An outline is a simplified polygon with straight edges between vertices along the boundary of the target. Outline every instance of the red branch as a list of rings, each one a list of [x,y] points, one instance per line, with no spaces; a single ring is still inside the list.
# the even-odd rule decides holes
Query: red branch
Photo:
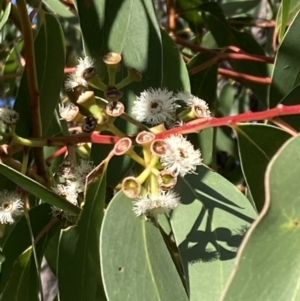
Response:
[[[248,121],[253,121],[271,119],[277,116],[286,115],[294,115],[300,113],[300,105],[296,105],[286,106],[279,104],[277,107],[263,111],[257,112],[253,112],[249,111],[244,113],[232,116],[229,116],[218,118],[213,117],[194,120],[183,125],[183,126],[171,129],[156,135],[156,139],[161,139],[166,137],[170,135],[179,134],[185,134],[197,132],[205,128],[211,127],[226,126],[233,126],[238,123]]]
[[[300,104],[287,106],[280,104],[277,107],[263,111],[257,112],[253,112],[249,111],[241,114],[217,118],[216,117],[197,119],[189,122],[181,126],[163,132],[156,135],[156,139],[161,139],[174,134],[185,134],[197,132],[203,129],[211,127],[226,126],[234,127],[234,125],[242,122],[264,120],[271,120],[277,116],[288,115],[293,115],[300,114]],[[104,135],[99,134],[99,132],[94,132],[91,134],[78,134],[70,136],[62,137],[38,138],[31,139],[34,141],[45,141],[47,146],[60,145],[72,145],[85,142],[89,142],[101,144],[114,144],[122,138],[116,136]],[[62,148],[57,152],[62,152],[66,149]]]
[[[236,80],[246,80],[259,83],[262,84],[271,84],[271,78],[269,77],[259,77],[235,71],[222,68],[218,68],[218,73],[222,75],[227,76]]]
[[[202,53],[218,56],[219,61],[220,60],[226,60],[230,59],[243,60],[248,60],[265,63],[274,63],[274,58],[272,57],[263,56],[259,55],[246,53],[242,50],[239,48],[235,46],[229,46],[225,48],[232,51],[236,53],[228,53],[215,50],[196,45],[193,44],[185,40],[178,37],[172,37],[175,42],[192,50]]]
[[[67,148],[68,147],[64,146],[60,148],[53,153],[49,156],[47,157],[45,161],[49,163],[50,162],[57,157],[61,155],[66,153],[67,149]]]

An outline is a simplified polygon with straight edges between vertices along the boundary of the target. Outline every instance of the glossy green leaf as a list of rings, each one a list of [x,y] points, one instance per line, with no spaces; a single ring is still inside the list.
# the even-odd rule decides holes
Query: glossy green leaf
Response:
[[[185,290],[159,230],[151,221],[147,221],[143,218],[138,218],[132,210],[132,199],[127,198],[121,191],[114,198],[107,209],[103,222],[103,226],[101,232],[100,244],[101,266],[105,290],[108,300],[113,301],[123,301],[142,300],[146,301],[161,300],[188,300]]]
[[[219,47],[223,47],[235,45],[247,53],[250,53],[260,55],[265,55],[264,51],[260,45],[246,32],[240,32],[229,26],[222,11],[220,6],[217,3],[211,2],[200,6],[200,9],[203,13],[204,19],[208,26],[213,36]],[[269,76],[267,65],[263,63],[239,60],[230,60],[230,63],[234,70],[256,76],[265,77]],[[244,85],[252,89],[252,90],[257,96],[260,99],[262,108],[267,106],[267,100],[268,86],[253,82],[244,80],[245,81],[241,81]]]
[[[245,196],[233,185],[218,174],[207,169],[202,165],[196,170],[197,174],[188,175],[184,178],[180,178],[174,189],[181,195],[181,203],[174,211],[172,215],[171,222],[176,242],[178,246],[185,274],[189,289],[190,300],[195,301],[202,300],[217,301],[229,275],[232,270],[236,253],[246,231],[250,224],[256,216],[256,214],[252,206]]]
[[[66,7],[63,3],[57,0],[43,0],[43,2],[48,8],[49,9],[59,16],[65,19],[70,23],[74,25],[78,26],[78,30],[79,28],[79,21],[77,16],[73,13],[72,13],[70,9]]]
[[[13,267],[14,263],[18,258],[31,244],[31,240],[27,223],[25,217],[22,217],[18,223],[17,223],[4,243],[3,248],[3,253],[5,257],[5,261],[1,265],[1,274],[0,291],[2,291],[8,280]],[[48,224],[52,217],[51,212],[50,206],[47,204],[42,204],[30,210],[29,214],[31,222],[31,226],[33,231],[34,237]]]
[[[292,91],[284,96],[282,100],[281,99],[280,104],[285,105],[295,105],[300,103],[299,97],[300,89],[300,82],[298,85],[294,87]],[[290,125],[295,129],[299,131],[300,131],[299,117],[296,113],[296,115],[292,115],[282,116],[279,118],[281,119]]]
[[[9,16],[11,9],[11,2],[8,2],[6,5],[5,9],[4,10],[2,14],[1,12],[0,21],[0,29],[1,31],[3,27],[6,23],[9,17]]]
[[[298,13],[289,27],[279,48],[276,56],[269,96],[269,106],[274,107],[289,93],[300,83],[300,58],[298,55],[300,48],[300,41],[298,38],[300,27],[300,13]]]
[[[1,12],[0,21],[0,31],[6,23],[8,19],[10,13],[11,7],[11,2],[8,2],[6,5],[4,10],[2,14]]]
[[[51,237],[47,242],[47,246],[46,246],[44,255],[49,266],[51,270],[54,275],[57,275],[56,270],[57,266],[58,250],[57,248],[59,240],[61,230],[63,229],[65,222],[64,220],[57,222],[57,224],[52,228],[53,232]]]
[[[223,10],[224,15],[228,18],[236,17],[247,16],[249,12],[258,6],[261,2],[260,0],[246,0],[242,1],[233,1],[222,3],[221,2],[221,6]]]
[[[1,163],[0,164],[0,173],[8,178],[17,184],[25,190],[29,192],[39,198],[52,205],[77,215],[80,213],[80,209],[68,201],[47,188],[34,180],[30,178],[10,167]]]
[[[43,22],[34,42],[37,76],[38,84],[40,96],[41,119],[43,130],[43,134],[45,134],[50,124],[53,114],[58,102],[64,75],[65,57],[65,48],[63,32],[59,23],[55,17],[47,13],[44,13]],[[20,120],[17,124],[16,131],[20,136],[25,137],[29,135],[31,129],[30,110],[30,97],[28,87],[28,81],[26,71],[25,69],[24,72],[15,102],[14,109],[20,114]]]
[[[287,141],[273,158],[270,163],[267,170],[265,179],[266,189],[266,203],[257,221],[249,231],[245,240],[242,245],[237,258],[236,267],[227,285],[227,289],[223,296],[222,301],[269,301],[273,300],[280,301],[295,301],[300,299],[299,278],[299,272],[300,256],[298,250],[300,217],[299,210],[299,205],[300,199],[298,178],[300,178],[299,152],[300,144],[300,137],[298,136]]]
[[[99,244],[100,229],[104,210],[106,186],[106,176],[101,167],[99,167],[97,173],[100,173],[88,187],[85,197],[85,203],[78,221],[76,225],[66,229],[61,232],[61,236],[59,242],[58,252],[57,273],[58,280],[60,301],[85,301],[87,300],[92,301],[105,300],[100,275]],[[100,300],[98,297],[99,295],[103,297]]]
[[[259,211],[263,208],[265,191],[263,180],[267,166],[274,155],[283,143],[290,138],[290,135],[284,131],[276,127],[268,125],[258,124],[241,124],[235,128],[237,134],[240,158],[243,172],[249,191],[256,205],[257,210]]]
[[[290,8],[290,4],[291,0],[285,0],[280,3],[280,6],[278,10],[276,21],[276,29],[279,33],[278,34],[278,39],[279,43],[281,43],[284,35],[285,33],[286,28],[289,15]]]
[[[168,87],[169,90],[176,92],[179,90],[190,91],[190,81],[188,72],[187,67],[180,53],[177,49],[176,45],[168,34],[161,28],[162,47],[163,53],[163,80],[162,87]],[[174,70],[177,70],[175,74]]]
[[[32,253],[32,247],[28,248],[17,260],[14,264],[11,271],[10,280],[3,291],[1,297],[1,301],[10,301],[12,300],[17,301],[21,301],[28,300],[29,288],[30,272],[31,264],[34,263],[31,259]]]

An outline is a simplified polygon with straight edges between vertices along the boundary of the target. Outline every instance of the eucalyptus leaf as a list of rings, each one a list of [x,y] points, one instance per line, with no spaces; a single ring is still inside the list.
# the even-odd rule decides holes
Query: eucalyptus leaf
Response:
[[[59,208],[70,212],[78,216],[80,209],[68,201],[47,188],[34,180],[30,178],[10,167],[4,164],[0,163],[0,173],[19,185],[21,187],[34,195],[39,198],[49,203],[54,206]]]
[[[299,192],[299,183],[294,180],[300,177],[299,155],[300,137],[296,137],[289,139],[273,158],[268,166],[265,179],[266,191],[266,201],[263,209],[256,222],[249,231],[238,254],[236,265],[221,299],[223,301],[246,301],[250,300],[265,301],[273,300],[280,301],[290,301],[299,299],[300,293],[298,282],[300,257],[298,252],[299,226],[300,215],[298,210],[300,199]],[[271,275],[276,275],[276,281],[273,281]]]
[[[102,286],[100,274],[99,243],[100,229],[104,210],[106,186],[106,175],[101,165],[93,171],[96,173],[94,180],[89,185],[85,194],[85,202],[80,216],[76,225],[61,231],[58,248],[57,273],[59,289],[59,295],[60,301],[69,301],[70,299],[74,301],[99,301],[98,295],[102,296],[100,300],[105,300],[104,292]]]
[[[198,174],[192,174],[180,179],[175,188],[181,197],[181,203],[174,211],[171,218],[172,228],[181,258],[185,276],[188,285],[190,300],[204,300],[217,301],[221,293],[234,265],[234,261],[238,248],[248,228],[256,216],[255,210],[245,196],[233,185],[221,176],[216,173],[211,171],[201,165],[196,171]]]
[[[137,217],[132,210],[132,200],[125,196],[123,192],[119,192],[111,202],[105,214],[102,227],[100,241],[100,246],[101,266],[105,290],[108,300],[112,301],[141,300],[147,301],[160,300],[188,300],[187,296],[180,278],[160,232],[158,227],[153,223],[142,218]]]
[[[300,42],[298,36],[300,25],[300,13],[298,12],[285,34],[284,38],[279,48],[275,59],[275,63],[272,76],[272,82],[270,87],[269,96],[269,106],[274,107],[289,93],[300,83],[300,59],[297,54],[300,48]]]

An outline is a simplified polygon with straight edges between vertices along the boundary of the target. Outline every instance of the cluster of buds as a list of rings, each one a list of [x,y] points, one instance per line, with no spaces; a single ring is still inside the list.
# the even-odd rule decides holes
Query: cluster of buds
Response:
[[[59,110],[60,116],[68,122],[72,122],[81,123],[81,128],[83,132],[89,133],[93,131],[101,131],[106,130],[114,132],[114,128],[111,124],[114,122],[115,118],[123,114],[125,109],[121,99],[123,95],[120,89],[135,81],[141,81],[141,74],[136,70],[132,68],[128,68],[128,75],[118,83],[116,83],[116,74],[120,63],[122,59],[121,54],[110,52],[103,57],[103,61],[107,67],[108,75],[108,82],[104,83],[98,75],[95,66],[94,68],[95,61],[89,57],[81,58],[74,72],[70,73],[66,82],[65,87],[67,91],[71,91],[75,90],[79,92],[79,96],[76,102],[65,105],[60,105]],[[95,88],[104,92],[105,100],[100,104],[97,102],[93,91],[88,91],[89,87]]]

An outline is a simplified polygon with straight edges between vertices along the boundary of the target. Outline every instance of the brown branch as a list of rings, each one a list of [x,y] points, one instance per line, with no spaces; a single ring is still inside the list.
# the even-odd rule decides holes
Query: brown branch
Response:
[[[37,78],[35,56],[34,43],[32,31],[31,24],[27,11],[26,0],[17,0],[17,5],[19,12],[22,30],[24,41],[24,47],[26,66],[26,70],[28,81],[29,90],[30,98],[30,108],[32,131],[32,137],[42,137],[42,125],[40,111],[40,95]],[[43,151],[43,148],[34,148],[34,156],[37,167],[37,173],[46,179],[46,183],[48,178],[47,175]]]
[[[267,84],[265,85],[271,84],[271,78],[267,77],[259,77],[243,73],[237,72],[235,71],[222,68],[218,68],[218,73],[222,75],[227,76],[238,81],[245,80],[246,80],[259,83],[262,84]]]
[[[274,20],[254,21],[250,22],[249,22],[232,19],[227,19],[228,23],[234,25],[240,25],[250,27],[268,28],[272,28],[275,27],[276,23]]]
[[[246,53],[239,48],[235,46],[230,46],[226,47],[223,51],[219,51],[207,48],[201,46],[195,45],[185,40],[178,37],[172,37],[174,41],[175,42],[180,45],[184,46],[192,50],[202,53],[204,53],[212,55],[217,56],[219,61],[222,60],[227,60],[231,59],[240,60],[247,60],[264,63],[274,63],[274,58],[272,57],[263,56],[254,54],[250,54]],[[235,52],[236,53],[228,53],[224,52],[224,50],[231,50]]]
[[[168,33],[172,36],[176,35],[175,34],[176,28],[176,18],[175,7],[174,0],[167,0],[167,19],[168,23],[167,25]]]

